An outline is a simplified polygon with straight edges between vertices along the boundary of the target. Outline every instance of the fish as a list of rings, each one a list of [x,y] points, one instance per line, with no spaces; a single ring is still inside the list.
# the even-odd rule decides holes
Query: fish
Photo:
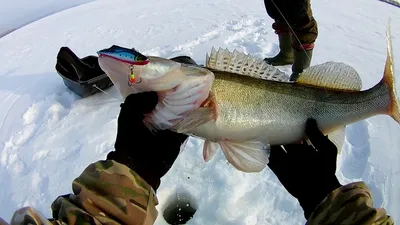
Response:
[[[143,122],[153,131],[166,129],[204,139],[203,158],[208,163],[221,148],[227,160],[237,170],[248,173],[254,173],[262,171],[268,165],[271,146],[290,144],[302,140],[306,140],[305,127],[308,118],[315,119],[320,130],[329,137],[337,133],[344,137],[343,129],[349,124],[378,115],[388,115],[400,124],[400,112],[395,83],[392,47],[389,27],[387,33],[387,56],[382,78],[379,83],[368,89],[362,91],[362,80],[355,69],[344,63],[330,61],[309,67],[304,71],[296,82],[290,82],[285,73],[257,58],[235,50],[221,49],[217,50],[213,47],[210,53],[206,55],[206,61],[204,66],[185,64],[157,56],[145,56],[134,48],[127,51],[132,55],[121,60],[116,57],[118,46],[98,51],[100,66],[119,90],[124,99],[130,94],[151,91],[156,91],[160,99],[153,111],[145,115]],[[136,82],[129,81],[133,73],[138,78]],[[141,63],[136,60],[140,56]]]

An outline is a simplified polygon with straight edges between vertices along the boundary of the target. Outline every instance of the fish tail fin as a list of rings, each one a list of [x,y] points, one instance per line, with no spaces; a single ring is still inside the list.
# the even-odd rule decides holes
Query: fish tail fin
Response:
[[[395,85],[396,87],[394,72],[394,65],[393,56],[392,43],[390,30],[390,26],[389,24],[387,31],[386,38],[387,36],[387,57],[384,70],[384,75],[381,82],[385,83],[389,88],[390,92],[390,97],[391,97],[390,101],[389,114],[394,120],[400,124],[400,110],[399,106],[400,106],[398,99]]]

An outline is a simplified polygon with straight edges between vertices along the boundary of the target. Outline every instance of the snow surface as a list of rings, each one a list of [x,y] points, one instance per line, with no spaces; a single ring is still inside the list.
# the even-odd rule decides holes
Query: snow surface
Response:
[[[385,2],[386,2],[395,6],[400,7],[400,0],[379,0]]]
[[[17,29],[31,22],[33,22],[44,17],[63,10],[69,8],[83,4],[94,0],[70,0],[66,1],[56,0],[42,0],[38,1],[20,0],[0,0],[0,37],[1,37],[16,29]]]
[[[184,54],[191,56],[199,63],[204,63],[206,53],[210,51],[212,46],[236,49],[261,57],[274,55],[278,52],[277,39],[271,27],[272,20],[267,16],[262,1],[223,0],[219,1],[205,0],[197,3],[189,0],[151,0],[135,2],[128,0],[99,0],[53,14],[16,30],[0,39],[0,144],[0,172],[1,186],[0,193],[1,217],[8,221],[17,208],[30,205],[51,216],[50,205],[57,196],[71,192],[71,182],[89,163],[105,158],[107,153],[113,150],[116,132],[116,121],[119,111],[118,91],[114,87],[107,90],[108,95],[100,93],[82,100],[69,91],[55,71],[56,54],[61,46],[68,46],[79,56],[94,55],[96,51],[114,44],[136,48],[147,54],[172,57]],[[162,180],[158,193],[160,214],[156,224],[166,224],[162,216],[162,211],[179,193],[189,198],[191,204],[196,206],[197,212],[189,224],[304,224],[303,212],[296,200],[285,191],[273,173],[267,168],[259,174],[243,174],[229,165],[220,151],[211,162],[205,164],[202,159],[202,141],[191,137],[188,145],[169,172]],[[344,62],[354,67],[362,77],[365,89],[370,88],[381,79],[386,56],[385,30],[390,16],[394,47],[395,63],[400,64],[396,57],[400,54],[400,15],[397,7],[375,0],[322,0],[313,2],[313,10],[319,25],[319,34],[312,64],[334,61]],[[365,181],[373,191],[375,206],[385,208],[396,221],[400,221],[400,129],[398,123],[383,114],[348,126],[346,130],[346,143],[338,160],[337,176],[343,184],[361,180]],[[67,6],[63,1],[14,1],[4,4],[1,21],[6,17],[9,30]],[[31,15],[28,21],[17,23],[23,15]],[[20,6],[33,11],[15,12]],[[69,1],[69,7],[86,1]],[[33,2],[37,7],[27,6],[27,2]]]

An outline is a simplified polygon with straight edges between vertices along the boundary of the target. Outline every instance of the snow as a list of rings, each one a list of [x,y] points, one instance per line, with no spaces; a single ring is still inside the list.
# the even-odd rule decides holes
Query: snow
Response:
[[[25,0],[15,0],[11,1],[5,0],[1,0],[0,3],[1,6],[0,11],[0,37],[1,37],[25,25],[57,12],[89,2],[94,0],[71,0],[67,1],[53,0],[29,1]]]
[[[51,216],[50,205],[57,196],[71,192],[71,182],[88,164],[100,159],[105,159],[107,153],[113,150],[120,100],[115,99],[118,93],[115,87],[107,90],[108,95],[100,93],[82,100],[66,88],[54,69],[57,52],[61,46],[69,46],[78,56],[95,55],[96,51],[114,44],[136,48],[146,54],[172,57],[184,54],[192,57],[199,63],[204,63],[206,53],[210,51],[212,46],[235,49],[261,57],[274,55],[278,52],[277,39],[271,27],[272,20],[267,16],[262,1],[221,0],[217,2],[210,0],[196,2],[185,0],[144,1],[133,3],[129,0],[65,1],[41,1],[16,0],[2,3],[1,21],[6,23],[5,30],[17,29],[0,39],[0,79],[0,177],[1,181],[0,204],[4,206],[0,212],[0,216],[8,222],[16,208],[30,205],[42,211],[47,217]],[[285,191],[273,173],[267,168],[259,174],[243,174],[229,165],[220,151],[210,163],[204,163],[202,157],[202,141],[191,137],[187,146],[163,180],[158,192],[160,215],[155,224],[166,224],[161,213],[179,195],[188,199],[189,203],[197,208],[196,216],[187,224],[304,224],[303,213],[297,201]],[[397,7],[375,0],[313,1],[313,10],[319,25],[319,34],[312,64],[334,61],[344,62],[354,67],[362,77],[364,89],[370,88],[381,79],[386,57],[386,27],[390,17],[396,65],[400,64],[396,57],[400,54],[400,15]],[[391,118],[383,115],[374,117],[348,126],[346,130],[346,143],[338,160],[337,176],[342,183],[364,180],[373,191],[375,206],[385,208],[396,221],[400,221],[400,150],[400,126]],[[42,18],[18,29],[21,25]],[[77,7],[68,8],[85,2],[90,2]],[[396,66],[396,75],[400,73]]]
[[[400,7],[400,1],[398,0],[379,0],[385,2],[386,2],[395,6]]]

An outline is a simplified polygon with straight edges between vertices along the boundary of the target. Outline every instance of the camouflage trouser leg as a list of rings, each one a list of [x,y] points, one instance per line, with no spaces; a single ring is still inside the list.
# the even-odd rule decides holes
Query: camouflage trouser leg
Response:
[[[288,22],[293,30],[297,38],[293,38],[293,45],[295,48],[299,48],[301,43],[303,48],[308,49],[312,49],[315,41],[318,35],[318,28],[317,23],[313,16],[310,0],[298,0],[294,1],[286,0],[264,0],[265,6],[268,14],[271,18],[275,20],[274,24],[272,26],[277,34],[284,33],[291,33],[291,29],[289,27],[287,23]]]

